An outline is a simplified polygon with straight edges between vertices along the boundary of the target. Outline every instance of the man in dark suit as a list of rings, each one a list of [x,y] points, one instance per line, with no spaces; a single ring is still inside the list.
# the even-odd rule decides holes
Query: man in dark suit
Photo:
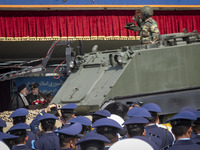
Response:
[[[28,108],[29,106],[29,104],[26,98],[26,97],[28,93],[28,91],[25,84],[23,84],[18,87],[18,92],[13,99],[11,103],[11,110],[15,110],[19,108]]]

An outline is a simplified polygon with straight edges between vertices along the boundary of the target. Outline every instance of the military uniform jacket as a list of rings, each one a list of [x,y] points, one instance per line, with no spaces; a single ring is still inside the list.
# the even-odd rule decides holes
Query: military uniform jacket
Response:
[[[166,149],[168,150],[199,150],[200,149],[200,145],[196,144],[191,140],[179,140],[175,141],[175,143],[170,147]]]
[[[146,137],[150,139],[151,139],[152,136],[155,136],[161,139],[161,147],[159,148],[163,148],[167,146],[172,144],[174,140],[174,139],[171,133],[166,129],[159,127],[155,124],[155,125],[146,126],[145,128],[146,132]],[[153,141],[154,141],[153,137],[152,140]]]
[[[32,149],[32,142],[38,140],[39,139],[38,135],[37,135],[34,133],[30,131],[27,131],[28,141],[26,143],[27,146]]]
[[[159,38],[160,34],[157,24],[157,22],[153,19],[151,17],[146,20],[147,21],[141,22],[141,24],[140,39],[142,44],[148,44],[148,43],[153,41],[157,38]]]
[[[15,146],[11,149],[14,150],[33,150],[26,145],[18,145],[20,146]]]
[[[32,102],[35,100],[43,98],[43,99],[47,99],[47,97],[44,93],[40,92],[39,93],[38,95],[34,95],[31,93],[27,95],[27,99],[30,105],[32,105]]]
[[[200,144],[200,135],[197,135],[193,137],[192,140],[193,141],[195,142],[193,143]]]
[[[60,150],[59,139],[57,135],[55,133],[51,132],[52,133],[45,133],[41,136],[39,140],[35,141],[34,144],[35,149],[40,150]]]
[[[38,120],[40,117],[41,116],[45,114],[46,114],[44,110],[40,112],[33,120],[30,125],[31,130],[33,133],[37,133],[39,130],[39,126],[40,122]]]

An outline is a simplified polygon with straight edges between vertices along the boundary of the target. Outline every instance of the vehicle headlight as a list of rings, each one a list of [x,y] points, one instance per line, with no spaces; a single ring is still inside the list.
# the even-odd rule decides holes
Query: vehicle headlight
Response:
[[[70,61],[69,66],[71,67],[69,68],[74,68],[75,64],[74,61]]]

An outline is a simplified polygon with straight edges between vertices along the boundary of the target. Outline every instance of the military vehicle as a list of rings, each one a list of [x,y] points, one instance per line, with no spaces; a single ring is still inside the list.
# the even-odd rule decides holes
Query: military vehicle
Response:
[[[160,43],[154,44],[131,46],[124,46],[118,49],[99,51],[97,44],[92,48],[91,52],[83,55],[77,55],[70,63],[71,73],[66,81],[52,100],[52,103],[64,105],[68,103],[76,103],[78,106],[77,113],[85,114],[96,111],[100,109],[106,109],[113,113],[123,116],[125,115],[130,105],[136,102],[140,102],[147,103],[151,102],[156,103],[161,107],[162,111],[161,115],[176,113],[184,106],[192,106],[196,108],[200,108],[200,35],[195,31],[191,33],[179,33],[162,35]]]

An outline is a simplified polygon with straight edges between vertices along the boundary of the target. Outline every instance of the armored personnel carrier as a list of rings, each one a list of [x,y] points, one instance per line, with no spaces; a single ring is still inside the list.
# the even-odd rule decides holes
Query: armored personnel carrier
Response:
[[[178,112],[182,106],[192,106],[196,108],[200,108],[200,36],[197,32],[190,33],[163,34],[159,44],[154,44],[131,46],[124,46],[118,49],[99,51],[97,44],[93,47],[91,52],[83,55],[76,56],[75,59],[70,62],[71,73],[66,81],[51,102],[54,103],[64,105],[68,103],[76,103],[78,106],[77,112],[84,114],[102,109],[106,109],[113,113],[118,114],[122,116],[126,114],[128,108],[132,103],[137,102],[149,103],[150,102],[156,103],[162,108],[162,115],[174,113]]]

